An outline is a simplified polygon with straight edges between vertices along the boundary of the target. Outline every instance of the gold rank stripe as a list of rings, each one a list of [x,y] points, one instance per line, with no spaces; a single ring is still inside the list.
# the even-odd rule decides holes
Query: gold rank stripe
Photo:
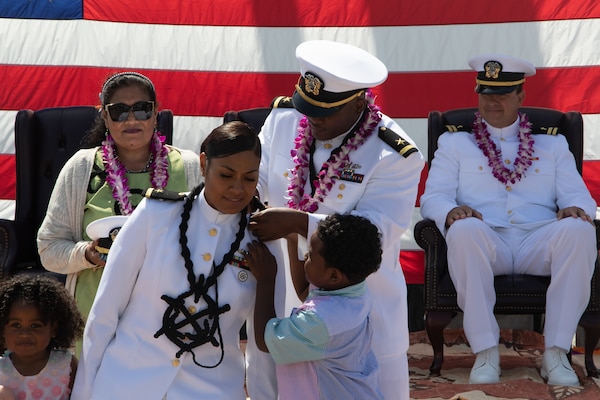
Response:
[[[404,156],[407,152],[414,150],[412,149],[416,150],[416,147],[412,145],[408,145],[399,151],[399,155],[400,154]]]
[[[523,79],[515,81],[491,81],[476,79],[476,83],[481,84],[479,85],[489,86],[504,87],[515,86],[521,84],[525,82],[525,79]]]
[[[550,127],[546,128],[545,127],[541,128],[542,131],[546,131],[546,134],[556,136],[558,133],[558,127]]]

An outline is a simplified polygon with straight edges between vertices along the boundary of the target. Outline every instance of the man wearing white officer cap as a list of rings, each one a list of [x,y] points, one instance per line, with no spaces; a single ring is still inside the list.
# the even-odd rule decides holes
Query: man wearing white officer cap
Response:
[[[413,141],[392,119],[381,113],[369,88],[379,85],[387,79],[387,68],[380,60],[360,48],[346,44],[323,40],[303,42],[295,50],[301,73],[292,97],[277,98],[260,134],[263,150],[260,169],[259,192],[262,200],[268,202],[269,208],[252,217],[250,228],[263,241],[287,236],[291,257],[302,258],[306,251],[305,239],[313,233],[318,221],[333,213],[353,213],[367,218],[377,226],[382,235],[383,254],[381,268],[367,279],[367,284],[375,299],[371,317],[373,330],[372,345],[380,367],[380,388],[386,399],[409,399],[407,353],[408,345],[407,296],[403,273],[399,263],[400,240],[410,223],[424,160]],[[289,270],[289,260],[278,260],[279,271],[287,275],[287,287],[276,287],[276,301],[280,302],[279,316],[285,316],[292,307],[300,304],[291,282],[290,272],[304,276],[303,270]],[[284,312],[282,296],[286,298]]]
[[[589,301],[590,283],[596,257],[595,231],[591,217],[596,211],[596,205],[577,170],[574,158],[563,135],[537,134],[525,114],[518,112],[525,98],[524,79],[535,74],[535,67],[529,62],[505,55],[491,54],[473,57],[468,63],[477,73],[475,90],[478,94],[478,112],[474,114],[473,132],[447,132],[440,136],[420,205],[423,217],[432,219],[445,235],[448,248],[448,265],[451,278],[457,290],[459,305],[464,312],[463,326],[472,350],[477,356],[470,375],[470,383],[498,383],[501,370],[498,350],[499,328],[493,312],[495,302],[494,275],[517,273],[552,277],[546,294],[545,347],[541,368],[541,376],[553,385],[577,386],[579,381],[566,356],[579,320]]]

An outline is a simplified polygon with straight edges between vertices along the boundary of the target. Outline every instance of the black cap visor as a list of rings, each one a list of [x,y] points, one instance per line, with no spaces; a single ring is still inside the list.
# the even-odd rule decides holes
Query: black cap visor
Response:
[[[511,86],[492,86],[477,84],[475,90],[476,93],[483,94],[505,94],[510,93],[517,89],[519,85]]]
[[[328,108],[319,107],[312,104],[303,99],[301,95],[295,90],[292,99],[292,103],[295,109],[301,113],[309,117],[318,118],[327,117],[333,114],[341,109],[344,105]]]

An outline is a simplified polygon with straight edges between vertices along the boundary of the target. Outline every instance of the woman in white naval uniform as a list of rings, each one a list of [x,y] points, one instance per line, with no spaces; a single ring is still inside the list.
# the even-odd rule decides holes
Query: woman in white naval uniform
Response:
[[[533,134],[527,116],[518,112],[525,96],[522,86],[525,77],[535,74],[535,68],[529,62],[504,55],[483,55],[472,58],[469,63],[478,73],[476,90],[479,98],[479,113],[475,114],[474,132],[447,132],[440,136],[421,202],[421,212],[424,217],[432,219],[447,238],[449,272],[457,290],[458,304],[464,312],[464,329],[472,349],[477,355],[470,377],[470,382],[477,384],[498,382],[500,374],[498,346],[499,328],[493,312],[495,302],[494,275],[517,273],[552,277],[546,296],[545,345],[541,374],[550,384],[570,386],[580,384],[566,357],[579,320],[589,301],[590,282],[597,254],[595,230],[590,216],[596,213],[596,205],[579,174],[565,138],[561,135]]]
[[[239,344],[239,332],[246,319],[252,318],[255,293],[255,280],[245,267],[241,250],[253,239],[246,228],[249,216],[247,209],[255,194],[261,150],[257,135],[243,122],[230,122],[215,129],[202,144],[200,160],[206,186],[197,188],[188,195],[175,193],[177,201],[143,200],[121,230],[110,250],[108,260],[84,335],[84,346],[72,398],[77,400],[102,399],[186,400],[191,399],[245,399],[244,383],[245,371],[244,356]],[[163,200],[172,193],[153,193]],[[249,344],[249,353],[255,350]]]

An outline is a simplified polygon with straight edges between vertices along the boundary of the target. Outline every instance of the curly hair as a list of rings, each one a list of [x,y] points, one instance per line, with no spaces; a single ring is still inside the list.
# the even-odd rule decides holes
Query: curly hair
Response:
[[[317,228],[317,236],[323,243],[321,254],[327,264],[340,270],[354,283],[362,281],[369,275],[379,269],[382,254],[381,243],[381,236],[376,226],[367,219],[359,216],[348,214],[333,214],[320,221]]]
[[[77,307],[74,299],[63,285],[55,279],[47,276],[21,274],[0,282],[0,326],[4,329],[8,323],[9,314],[12,304],[18,301],[37,307],[44,323],[56,323],[56,335],[49,343],[48,349],[66,349],[72,346],[76,340],[82,336],[84,327],[84,321]]]

